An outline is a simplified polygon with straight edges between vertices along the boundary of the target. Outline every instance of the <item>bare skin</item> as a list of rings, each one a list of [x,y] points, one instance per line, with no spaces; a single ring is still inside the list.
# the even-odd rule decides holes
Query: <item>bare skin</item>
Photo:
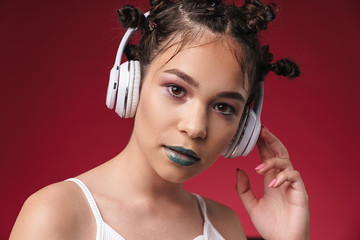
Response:
[[[180,51],[175,57],[168,61],[176,46],[166,51],[152,62],[143,83],[132,135],[127,146],[119,155],[105,163],[77,177],[84,182],[93,194],[105,222],[126,239],[193,239],[203,233],[204,220],[194,195],[184,190],[182,183],[203,171],[213,164],[231,139],[237,127],[248,96],[243,87],[242,71],[226,39],[215,40],[210,36],[206,36],[191,46]],[[258,144],[258,148],[265,165],[258,173],[264,175],[264,198],[255,200],[248,184],[248,179],[243,172],[238,172],[237,188],[239,195],[259,232],[266,239],[284,239],[294,233],[300,239],[306,239],[307,231],[304,227],[308,221],[307,197],[304,186],[299,175],[292,168],[285,147],[269,132],[263,129]],[[14,226],[10,239],[94,239],[96,235],[96,223],[86,199],[78,186],[71,182],[61,182],[49,186],[32,195],[25,203]],[[230,208],[209,199],[205,199],[209,219],[222,236],[226,239],[246,239],[238,217]],[[166,154],[166,146],[180,146],[195,151],[201,160],[190,166],[182,166],[172,161]],[[230,92],[243,96],[243,100],[234,98],[224,94]],[[266,186],[275,176],[278,181],[270,188]],[[184,79],[184,74],[194,81]],[[297,222],[288,219],[298,218]]]
[[[256,228],[264,239],[291,239],[298,240],[309,239],[309,218],[308,197],[302,180],[298,171],[294,170],[289,159],[289,155],[286,149],[279,139],[266,128],[263,126],[257,146],[263,163],[256,167],[256,170],[259,174],[264,175],[264,196],[260,199],[256,198],[250,187],[249,180],[245,172],[239,169],[237,173],[237,191]]]

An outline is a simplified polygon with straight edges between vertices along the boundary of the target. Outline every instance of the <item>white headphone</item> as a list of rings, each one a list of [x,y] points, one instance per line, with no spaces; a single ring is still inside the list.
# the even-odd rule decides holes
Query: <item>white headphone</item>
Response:
[[[114,65],[110,72],[110,77],[107,91],[106,104],[109,109],[113,109],[115,104],[115,111],[121,118],[134,118],[138,102],[141,78],[140,64],[139,61],[132,60],[125,62],[120,65],[122,56],[127,45],[132,37],[136,34],[137,28],[129,28],[124,35],[120,43],[117,53]],[[240,156],[245,156],[249,154],[255,146],[259,136],[261,127],[260,118],[263,100],[263,82],[259,83],[258,91],[255,95],[254,105],[251,109],[248,105],[242,114],[244,114],[235,135],[222,154],[226,158],[232,158]],[[145,17],[149,16],[149,12],[145,12]]]

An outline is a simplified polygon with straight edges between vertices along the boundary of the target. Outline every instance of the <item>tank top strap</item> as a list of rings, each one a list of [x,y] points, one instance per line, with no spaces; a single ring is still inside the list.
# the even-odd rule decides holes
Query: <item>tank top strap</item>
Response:
[[[204,217],[204,221],[206,222],[210,221],[208,220],[207,211],[206,204],[204,200],[200,195],[193,193],[193,194],[197,199],[199,205],[203,216]]]
[[[225,240],[222,235],[218,232],[214,226],[213,226],[208,217],[207,212],[206,204],[204,200],[200,195],[193,193],[193,194],[197,199],[204,219],[204,224],[203,235],[205,240]],[[198,239],[193,239],[196,240]]]
[[[81,189],[86,197],[87,200],[90,206],[96,221],[97,229],[96,239],[102,239],[104,226],[104,222],[101,216],[100,212],[93,196],[90,191],[84,183],[80,180],[76,178],[70,178],[64,181],[71,181],[77,184]]]

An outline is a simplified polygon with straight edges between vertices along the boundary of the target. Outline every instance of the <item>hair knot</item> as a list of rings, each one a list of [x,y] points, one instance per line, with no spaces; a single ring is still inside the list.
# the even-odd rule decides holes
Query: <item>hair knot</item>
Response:
[[[267,29],[267,23],[275,19],[276,14],[275,9],[276,9],[276,5],[272,3],[268,4],[269,5],[264,5],[258,0],[246,0],[244,5],[240,8],[246,22],[246,27],[248,32],[253,33],[257,33],[263,30]]]
[[[300,76],[300,70],[297,64],[293,62],[289,59],[288,58],[284,58],[277,61],[277,62],[270,65],[270,70],[277,74],[278,75],[285,76],[291,79]]]
[[[118,14],[118,18],[123,27],[128,28],[135,28],[144,29],[148,28],[146,23],[147,21],[143,13],[141,12],[136,8],[130,5],[124,5],[122,8],[117,10]]]

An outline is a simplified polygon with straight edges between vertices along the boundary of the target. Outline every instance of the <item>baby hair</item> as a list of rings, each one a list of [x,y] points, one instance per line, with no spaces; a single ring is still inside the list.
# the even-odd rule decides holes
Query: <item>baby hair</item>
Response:
[[[259,33],[267,28],[268,23],[275,19],[277,11],[276,5],[272,3],[265,5],[260,0],[245,0],[244,4],[240,6],[236,6],[233,4],[227,4],[220,0],[183,0],[179,1],[161,0],[150,0],[151,7],[149,16],[145,18],[142,12],[136,8],[130,5],[126,5],[118,10],[119,20],[124,28],[138,28],[141,32],[142,36],[138,45],[139,46],[129,45],[125,52],[128,59],[140,61],[142,69],[142,76],[144,76],[150,63],[156,56],[175,44],[180,44],[177,50],[178,53],[187,43],[205,34],[212,34],[217,38],[225,37],[232,43],[232,47],[241,67],[245,81],[248,81],[250,85],[250,97],[254,93],[259,81],[263,81],[266,74],[270,71],[282,76],[286,76],[291,79],[300,75],[300,71],[298,65],[287,58],[273,62],[273,54],[269,53],[269,45],[261,46],[259,39]]]

